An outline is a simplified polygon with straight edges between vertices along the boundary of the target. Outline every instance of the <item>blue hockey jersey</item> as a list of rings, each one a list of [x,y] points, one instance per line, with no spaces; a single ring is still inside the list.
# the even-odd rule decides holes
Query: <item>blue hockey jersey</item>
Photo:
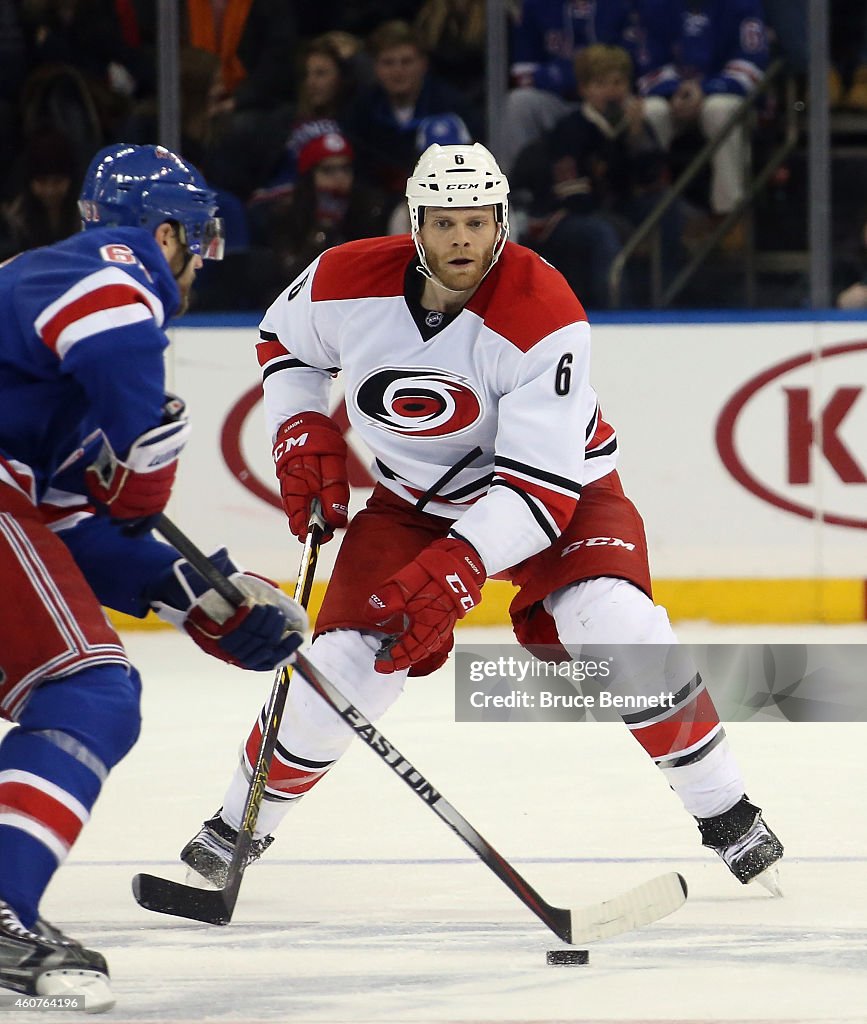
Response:
[[[165,395],[164,351],[169,341],[162,328],[179,307],[180,294],[168,265],[151,233],[139,228],[103,228],[83,232],[55,245],[25,252],[0,267],[0,482],[23,488],[42,507],[43,513],[64,541],[102,604],[141,617],[148,613],[151,589],[158,593],[179,553],[150,534],[127,536],[121,524],[86,512],[83,473],[99,446],[99,440],[59,475],[54,471],[95,431],[101,430],[120,456],[140,434],[161,423]]]
[[[671,96],[684,79],[698,79],[705,94],[726,93],[746,95],[759,85],[768,62],[768,47],[760,0],[632,0],[627,44],[636,66],[638,91],[643,95]]]
[[[162,328],[179,307],[180,295],[168,265],[152,235],[141,228],[91,229],[49,247],[27,251],[0,266],[0,456],[34,473],[36,501],[40,500],[57,466],[91,432],[100,428],[118,454],[123,455],[138,436],[160,423],[164,398],[164,350],[169,342]]]
[[[511,63],[510,74],[513,85],[530,85],[573,99],[576,92],[574,56],[581,49],[595,43],[622,44],[622,33],[627,22],[630,6],[629,0],[524,0],[511,32]]]

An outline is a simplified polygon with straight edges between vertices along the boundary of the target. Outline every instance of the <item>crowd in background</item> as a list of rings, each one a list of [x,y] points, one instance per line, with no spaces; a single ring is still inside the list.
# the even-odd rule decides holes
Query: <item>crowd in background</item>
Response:
[[[417,155],[433,142],[485,141],[485,1],[476,0],[343,0],[317,5],[308,0],[179,0],[181,150],[218,190],[228,239],[227,259],[203,271],[195,309],[262,309],[319,251],[350,239],[409,230],[401,197]],[[560,268],[589,309],[610,305],[610,269],[622,245],[668,190],[684,159],[717,134],[740,102],[759,85],[773,56],[783,55],[795,76],[806,73],[806,0],[510,0],[510,72],[499,158],[512,183],[513,239],[534,248]],[[149,143],[158,140],[156,4],[149,0],[0,0],[0,258],[65,237],[79,228],[75,199],[89,157],[109,142]],[[755,143],[756,121],[726,137],[696,185],[671,205],[662,220],[659,241],[663,270],[673,274],[693,250],[743,199],[744,149]],[[831,100],[836,107],[867,112],[867,4],[862,0],[832,0]],[[648,303],[646,261],[638,260],[624,282],[623,305]],[[721,258],[742,256],[745,238],[738,222],[719,242]]]

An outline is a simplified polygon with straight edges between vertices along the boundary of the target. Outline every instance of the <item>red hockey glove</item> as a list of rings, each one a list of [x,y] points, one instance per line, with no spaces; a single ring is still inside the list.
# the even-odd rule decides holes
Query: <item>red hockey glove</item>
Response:
[[[276,473],[280,484],[282,502],[292,534],[303,541],[306,535],[312,499],[318,498],[322,507],[322,515],[326,525],[326,542],[333,534],[333,530],[347,525],[349,494],[346,463],[347,451],[346,442],[336,424],[328,417],[316,412],[304,412],[286,421],[278,431],[273,449]]]
[[[467,542],[457,539],[447,538],[433,543],[423,550],[418,557],[385,582],[369,599],[367,613],[370,623],[389,634],[396,635],[394,642],[385,644],[376,661],[376,671],[389,673],[410,667],[438,649],[449,640],[456,622],[479,603],[486,574],[477,552]]]
[[[123,460],[119,460],[106,441],[97,460],[84,471],[87,488],[99,511],[124,522],[141,521],[162,512],[169,500],[177,469],[177,460],[189,436],[190,424],[186,419],[179,419],[149,430],[136,439]]]
[[[256,671],[272,670],[287,662],[303,640],[303,632],[308,624],[306,614],[301,606],[282,592],[270,580],[239,570],[224,547],[210,556],[211,561],[247,598],[245,605],[236,609],[211,588],[184,559],[175,562],[168,576],[158,581],[149,597],[152,608],[162,618],[188,633],[200,648],[210,655],[235,666]]]

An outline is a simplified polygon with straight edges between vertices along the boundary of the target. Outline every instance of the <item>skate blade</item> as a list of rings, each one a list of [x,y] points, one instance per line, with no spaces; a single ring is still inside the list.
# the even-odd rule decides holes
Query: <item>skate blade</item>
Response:
[[[779,870],[777,864],[772,864],[767,868],[752,879],[751,882],[757,882],[767,890],[772,896],[780,898],[784,896],[784,894],[781,883]]]
[[[37,994],[45,998],[62,999],[75,996],[83,998],[84,1004],[81,1008],[85,1013],[101,1013],[110,1010],[115,1004],[116,1000],[111,990],[108,977],[100,972],[68,969],[68,970],[47,971],[38,978],[36,985]]]

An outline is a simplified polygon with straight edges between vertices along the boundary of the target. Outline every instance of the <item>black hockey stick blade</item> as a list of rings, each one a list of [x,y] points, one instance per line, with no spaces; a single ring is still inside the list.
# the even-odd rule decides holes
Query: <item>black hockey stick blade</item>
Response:
[[[230,922],[235,908],[268,778],[291,677],[291,669],[285,665],[277,671],[264,718],[262,736],[252,774],[225,885],[217,889],[204,889],[145,873],[135,875],[131,884],[134,897],[143,908],[159,913],[195,920],[214,925],[225,925]],[[209,558],[163,514],[157,528],[202,576],[228,601],[237,606],[244,603],[244,595],[211,563]],[[306,609],[309,600],[319,549],[324,533],[324,523],[317,501],[313,507],[303,550],[294,597]]]
[[[672,872],[659,876],[609,900],[572,909],[556,907],[546,901],[530,884],[357,708],[299,650],[295,658],[295,669],[368,746],[430,807],[504,884],[562,941],[571,944],[580,944],[614,936],[649,924],[674,912],[686,901],[687,883],[679,874]]]
[[[232,857],[228,867],[226,884],[220,889],[206,889],[147,874],[138,874],[133,878],[132,887],[134,898],[144,908],[155,912],[196,920],[215,925],[225,925],[231,921],[243,877],[259,811],[262,802],[291,677],[288,667],[284,667],[278,671],[270,696],[261,740]]]
[[[231,921],[240,883],[240,875],[237,879],[237,884],[229,888],[211,890],[198,888],[146,873],[138,873],[132,880],[133,895],[140,906],[151,911],[216,925],[226,925]]]

